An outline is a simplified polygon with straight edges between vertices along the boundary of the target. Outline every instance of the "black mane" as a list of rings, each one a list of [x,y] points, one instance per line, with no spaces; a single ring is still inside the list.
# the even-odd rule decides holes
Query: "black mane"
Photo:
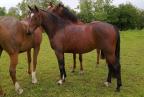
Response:
[[[78,20],[78,19],[75,14],[72,13],[68,8],[64,7],[63,6],[63,11],[62,11],[64,15],[65,16],[73,22],[77,22]]]

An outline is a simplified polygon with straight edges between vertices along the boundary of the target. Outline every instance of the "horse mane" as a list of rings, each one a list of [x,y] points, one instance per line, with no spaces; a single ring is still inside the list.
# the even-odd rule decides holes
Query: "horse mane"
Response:
[[[51,20],[55,23],[57,23],[57,21],[61,21],[62,23],[62,19],[59,17],[48,11],[42,9],[38,9],[40,10],[46,13],[47,13],[47,14]]]
[[[67,21],[66,21],[60,17],[46,10],[40,9],[39,10],[46,13],[49,18],[53,23],[57,25],[57,27],[60,27],[57,29],[60,29],[70,23]]]
[[[64,15],[65,16],[73,22],[77,22],[78,20],[78,19],[75,14],[71,12],[68,8],[63,6],[63,11],[62,11]]]

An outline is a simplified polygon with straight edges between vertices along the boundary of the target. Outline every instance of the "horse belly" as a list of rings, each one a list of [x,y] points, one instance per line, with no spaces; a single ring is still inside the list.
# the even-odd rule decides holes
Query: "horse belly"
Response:
[[[66,47],[65,45],[67,53],[86,53],[91,51],[96,48],[95,42],[93,38],[90,33],[87,33],[87,35],[82,35],[74,36],[68,39],[66,44],[68,44]]]

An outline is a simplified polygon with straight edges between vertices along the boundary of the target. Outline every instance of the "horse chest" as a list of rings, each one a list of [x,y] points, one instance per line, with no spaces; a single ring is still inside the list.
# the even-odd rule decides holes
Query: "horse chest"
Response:
[[[34,47],[34,38],[32,36],[28,36],[28,37],[24,39],[20,46],[20,47],[19,51],[22,52],[27,51],[29,49]]]

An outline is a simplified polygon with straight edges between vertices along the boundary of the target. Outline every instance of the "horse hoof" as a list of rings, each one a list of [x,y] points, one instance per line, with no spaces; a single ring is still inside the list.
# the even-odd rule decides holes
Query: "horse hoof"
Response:
[[[116,89],[115,92],[120,92],[120,89]]]
[[[109,82],[104,82],[104,85],[107,87],[109,87]]]
[[[23,92],[23,89],[21,88],[17,89],[16,91],[20,96]]]
[[[37,79],[32,79],[32,84],[36,84],[38,82]]]
[[[63,83],[62,79],[61,81],[60,79],[57,83],[58,85],[62,85]]]
[[[79,74],[82,75],[84,74],[84,71],[80,71]]]

